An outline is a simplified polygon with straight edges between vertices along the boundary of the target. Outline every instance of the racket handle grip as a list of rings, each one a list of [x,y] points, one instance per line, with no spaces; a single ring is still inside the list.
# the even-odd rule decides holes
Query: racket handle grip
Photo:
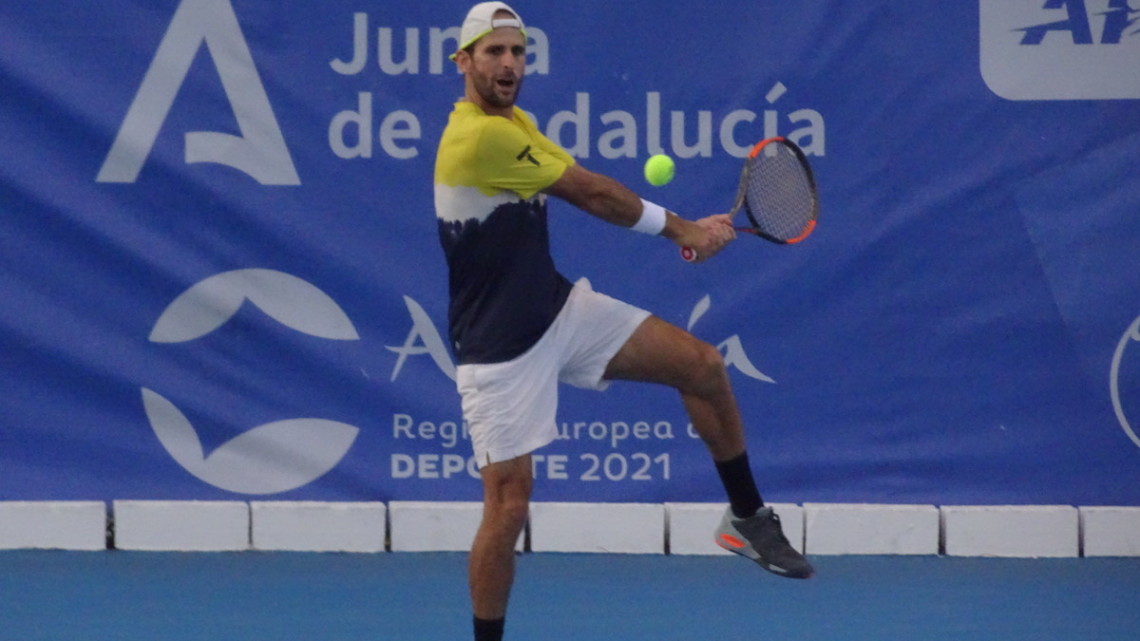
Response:
[[[680,254],[682,259],[686,262],[693,262],[697,260],[698,256],[696,251],[690,247],[686,246],[680,248]]]

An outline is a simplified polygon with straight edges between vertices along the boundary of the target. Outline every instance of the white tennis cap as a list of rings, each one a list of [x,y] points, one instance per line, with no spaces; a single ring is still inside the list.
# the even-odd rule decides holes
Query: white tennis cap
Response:
[[[458,50],[465,49],[497,28],[504,27],[511,27],[519,29],[525,37],[525,27],[517,12],[503,2],[493,1],[478,3],[470,9],[461,27]],[[509,12],[515,17],[511,18],[494,18],[495,13],[501,10]],[[456,53],[449,57],[454,60]]]

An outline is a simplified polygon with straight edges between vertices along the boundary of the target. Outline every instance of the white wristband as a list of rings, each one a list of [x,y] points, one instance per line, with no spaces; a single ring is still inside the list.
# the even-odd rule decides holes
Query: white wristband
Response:
[[[661,206],[642,199],[643,209],[639,219],[631,228],[632,230],[651,235],[658,235],[665,229],[667,217],[666,210]]]

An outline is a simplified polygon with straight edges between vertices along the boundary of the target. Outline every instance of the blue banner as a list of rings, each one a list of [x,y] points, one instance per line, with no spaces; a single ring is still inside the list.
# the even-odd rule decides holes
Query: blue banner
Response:
[[[707,264],[685,265],[669,242],[629,233],[552,200],[552,250],[564,275],[648,309],[720,348],[729,365],[764,497],[786,502],[1140,504],[1140,189],[1140,10],[1126,0],[1067,0],[716,2],[692,6],[585,1],[518,6],[529,28],[528,71],[520,102],[545,132],[582,163],[691,218],[728,209],[742,157],[756,140],[780,134],[800,144],[814,166],[823,204],[818,230],[800,246],[781,247],[744,237]],[[447,275],[433,220],[432,177],[436,144],[463,81],[450,61],[466,2],[267,3],[250,0],[65,0],[49,3],[7,3],[0,14],[0,500],[272,498],[318,500],[477,500],[481,495],[446,344]],[[608,393],[563,390],[557,441],[534,457],[537,501],[722,501],[717,478],[673,391],[619,382]],[[656,152],[676,158],[677,178],[662,188],[646,184],[640,168]]]

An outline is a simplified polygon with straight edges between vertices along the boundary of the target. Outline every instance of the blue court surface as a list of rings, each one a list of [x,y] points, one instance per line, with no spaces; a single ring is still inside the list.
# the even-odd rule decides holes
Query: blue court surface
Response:
[[[543,553],[520,556],[507,634],[508,641],[714,640],[718,639],[980,641],[1135,641],[1140,638],[1140,559],[1009,560],[932,557],[814,557],[818,576],[808,581],[781,580],[736,557],[569,555]],[[164,553],[0,551],[0,639],[7,641],[289,641],[462,640],[471,638],[465,554]]]

